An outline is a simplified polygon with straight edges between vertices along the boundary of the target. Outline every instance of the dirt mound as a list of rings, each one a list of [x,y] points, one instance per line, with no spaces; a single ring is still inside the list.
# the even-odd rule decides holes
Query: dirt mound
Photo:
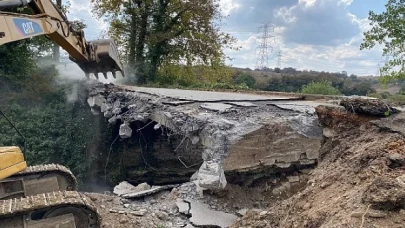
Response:
[[[358,227],[362,228],[373,227],[405,227],[405,137],[400,132],[388,129],[390,125],[385,123],[398,116],[385,119],[370,121],[376,118],[361,117],[338,108],[319,107],[317,111],[320,121],[325,127],[330,128],[336,133],[324,140],[321,150],[322,157],[317,168],[311,171],[306,189],[286,200],[281,201],[272,206],[265,211],[249,213],[232,227],[309,227],[313,228],[318,227]],[[360,112],[362,105],[354,107],[355,114]],[[377,111],[374,116],[383,112]]]

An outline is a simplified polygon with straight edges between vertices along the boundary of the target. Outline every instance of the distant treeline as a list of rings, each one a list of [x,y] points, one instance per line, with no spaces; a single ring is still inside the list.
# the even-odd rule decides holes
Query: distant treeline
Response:
[[[290,67],[282,69],[277,68],[273,69],[269,68],[260,71],[256,70],[254,71],[248,68],[242,69],[237,69],[237,72],[234,78],[235,83],[241,83],[243,82],[252,88],[270,91],[291,92],[300,92],[303,86],[310,84],[312,82],[316,82],[327,81],[332,83],[332,86],[339,90],[343,95],[366,95],[369,93],[376,93],[375,89],[372,87],[379,83],[377,80],[367,78],[359,77],[353,74],[349,76],[344,73],[318,72],[319,71],[300,71]],[[266,83],[256,81],[257,77],[267,77]],[[257,75],[259,71],[261,74]]]

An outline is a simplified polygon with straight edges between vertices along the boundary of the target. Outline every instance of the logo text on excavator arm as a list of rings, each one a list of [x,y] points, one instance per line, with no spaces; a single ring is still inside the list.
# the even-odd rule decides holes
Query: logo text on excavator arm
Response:
[[[33,21],[27,19],[17,18],[13,18],[13,21],[20,33],[24,36],[29,36],[34,35],[39,33],[43,33],[43,30],[41,26],[37,23]]]

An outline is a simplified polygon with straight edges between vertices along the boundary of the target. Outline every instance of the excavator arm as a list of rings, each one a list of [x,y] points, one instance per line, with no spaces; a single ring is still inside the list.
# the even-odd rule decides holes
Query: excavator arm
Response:
[[[107,72],[112,72],[115,79],[116,72],[120,71],[122,76],[125,75],[123,67],[119,60],[117,47],[112,40],[107,39],[91,41],[87,41],[82,30],[78,31],[74,29],[72,25],[65,16],[54,4],[51,0],[10,0],[2,1],[0,0],[0,45],[15,41],[26,39],[37,36],[45,35],[55,42],[69,53],[69,58],[79,66],[85,73],[87,78],[92,72],[98,79],[98,73],[102,73],[107,80]],[[33,15],[15,13],[3,12],[1,10],[11,8],[20,7],[27,6],[31,9]]]

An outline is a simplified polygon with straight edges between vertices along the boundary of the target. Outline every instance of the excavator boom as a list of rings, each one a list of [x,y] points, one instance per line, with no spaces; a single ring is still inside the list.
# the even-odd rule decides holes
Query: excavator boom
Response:
[[[0,45],[11,42],[30,38],[35,36],[46,35],[69,53],[69,58],[79,66],[85,73],[87,77],[92,73],[98,78],[98,73],[103,73],[104,77],[107,78],[107,72],[111,72],[115,79],[117,71],[121,72],[121,75],[125,77],[124,68],[119,60],[117,47],[113,41],[109,39],[88,41],[85,38],[84,32],[75,30],[72,25],[65,16],[54,4],[51,0],[12,0],[0,1]],[[17,13],[1,12],[1,10],[14,8],[28,5],[34,15],[21,14]]]

